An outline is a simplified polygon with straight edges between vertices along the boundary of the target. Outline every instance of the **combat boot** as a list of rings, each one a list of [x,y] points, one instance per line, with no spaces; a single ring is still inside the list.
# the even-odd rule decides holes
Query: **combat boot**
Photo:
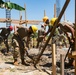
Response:
[[[22,60],[22,64],[27,66],[31,66],[24,61],[24,60]]]
[[[15,58],[14,63],[14,65],[17,66],[19,65],[19,63]]]

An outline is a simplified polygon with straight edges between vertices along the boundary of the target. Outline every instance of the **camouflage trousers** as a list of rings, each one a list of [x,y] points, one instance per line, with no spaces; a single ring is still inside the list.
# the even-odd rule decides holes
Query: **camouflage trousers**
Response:
[[[8,37],[7,39],[2,36],[0,36],[0,44],[4,43],[6,48],[7,48],[7,54],[9,52],[9,48],[8,41]]]
[[[65,35],[57,35],[53,37],[52,38],[54,44],[55,42],[57,46],[67,46],[68,42],[68,41]]]
[[[19,61],[17,60],[21,59],[21,61],[24,60],[25,50],[26,50],[28,49],[24,47],[24,42],[17,36],[13,36],[12,41],[12,45],[14,49],[13,54],[14,61],[15,60]]]

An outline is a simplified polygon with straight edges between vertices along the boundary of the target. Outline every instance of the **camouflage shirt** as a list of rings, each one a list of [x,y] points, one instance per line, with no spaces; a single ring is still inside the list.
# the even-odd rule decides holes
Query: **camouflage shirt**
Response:
[[[21,27],[19,28],[18,28],[17,32],[21,39],[22,38],[29,36],[29,34],[27,28]]]

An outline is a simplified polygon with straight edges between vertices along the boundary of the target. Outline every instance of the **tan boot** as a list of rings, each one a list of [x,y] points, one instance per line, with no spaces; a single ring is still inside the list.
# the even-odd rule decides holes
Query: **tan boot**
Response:
[[[20,64],[16,61],[15,63],[14,61],[14,65],[17,66]]]
[[[15,58],[14,63],[14,65],[17,66],[20,64],[18,62]]]
[[[75,68],[75,59],[72,64]]]
[[[22,60],[22,64],[27,66],[31,66],[24,61],[24,60]]]

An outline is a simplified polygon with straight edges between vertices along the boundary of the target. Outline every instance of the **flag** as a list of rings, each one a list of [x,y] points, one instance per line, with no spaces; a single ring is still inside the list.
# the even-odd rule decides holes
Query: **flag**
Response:
[[[10,2],[4,2],[1,0],[0,1],[0,7],[2,8],[11,9],[9,10],[14,9],[21,11],[25,10],[26,9],[17,4]]]
[[[0,6],[2,9],[4,2],[2,0],[0,0]]]
[[[9,2],[5,2],[5,5],[7,9],[15,9],[21,11],[25,10],[26,9],[22,7],[17,4]]]
[[[7,8],[11,9],[15,9],[21,11],[25,10],[26,9],[22,7],[17,4],[9,2],[7,2],[5,3]]]
[[[5,3],[1,0],[0,0],[0,4],[1,4]]]

